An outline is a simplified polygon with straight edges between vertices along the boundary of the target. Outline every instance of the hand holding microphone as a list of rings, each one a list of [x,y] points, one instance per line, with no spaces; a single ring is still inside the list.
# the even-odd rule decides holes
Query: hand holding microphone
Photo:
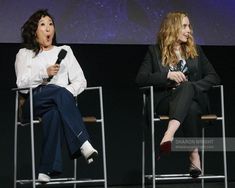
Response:
[[[49,75],[48,82],[53,78],[53,76],[57,74],[60,68],[60,64],[61,62],[65,57],[67,53],[67,51],[63,49],[61,49],[58,55],[58,57],[56,63],[53,65],[48,67],[47,69],[48,77]]]
[[[49,77],[52,77],[57,74],[60,68],[60,65],[59,64],[56,64],[52,65],[47,68],[47,72]]]

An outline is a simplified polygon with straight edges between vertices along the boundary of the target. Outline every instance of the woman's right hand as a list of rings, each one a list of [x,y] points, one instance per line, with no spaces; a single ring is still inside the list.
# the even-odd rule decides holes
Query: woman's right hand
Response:
[[[180,71],[169,71],[167,75],[167,79],[169,79],[176,82],[178,84],[182,83],[183,82],[188,81],[185,75]]]
[[[47,70],[48,76],[51,77],[57,74],[60,68],[60,65],[59,64],[55,64],[53,65],[48,67]]]

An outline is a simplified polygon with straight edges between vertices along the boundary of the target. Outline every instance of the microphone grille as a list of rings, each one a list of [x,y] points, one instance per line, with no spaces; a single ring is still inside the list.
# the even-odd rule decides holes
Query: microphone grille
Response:
[[[58,59],[62,59],[60,60],[64,59],[67,53],[67,51],[63,49],[61,49],[58,55]]]

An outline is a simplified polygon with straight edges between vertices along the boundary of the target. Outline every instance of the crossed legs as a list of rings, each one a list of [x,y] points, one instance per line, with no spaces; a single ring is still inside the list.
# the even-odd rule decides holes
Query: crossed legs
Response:
[[[175,89],[171,91],[170,95],[166,98],[168,100],[160,105],[169,105],[167,107],[170,118],[167,129],[160,143],[160,153],[168,153],[171,148],[170,146],[175,134],[179,127],[183,126],[183,130],[186,137],[198,137],[198,132],[197,130],[200,123],[200,116],[201,112],[200,107],[195,100],[195,94],[193,86],[190,82],[185,82]],[[190,166],[194,165],[193,166],[200,170],[200,158],[198,148],[193,148],[189,153]]]
[[[62,172],[62,168],[61,147],[63,142],[65,141],[69,151],[71,158],[77,158],[81,155],[83,155],[89,164],[93,161],[93,157],[97,156],[97,152],[90,143],[88,134],[80,113],[75,103],[74,98],[70,92],[64,88],[58,86],[52,85],[48,85],[46,86],[40,86],[34,90],[33,96],[34,112],[34,117],[42,117],[43,131],[43,140],[42,153],[39,170],[41,179],[45,182],[51,181],[47,175],[53,175]],[[26,118],[29,111],[29,105],[25,103],[25,110]]]

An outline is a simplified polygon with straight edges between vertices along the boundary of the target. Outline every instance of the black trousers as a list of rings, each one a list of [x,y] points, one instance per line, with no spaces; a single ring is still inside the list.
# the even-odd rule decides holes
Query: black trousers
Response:
[[[182,129],[185,137],[196,137],[200,136],[200,132],[199,131],[201,127],[201,123],[200,117],[204,112],[205,106],[201,106],[204,104],[199,103],[200,99],[199,97],[201,97],[195,89],[191,82],[184,82],[174,89],[169,90],[168,93],[165,98],[164,98],[160,101],[156,107],[156,113],[159,115],[166,115],[168,114],[171,120],[173,119],[178,120],[181,124]]]

